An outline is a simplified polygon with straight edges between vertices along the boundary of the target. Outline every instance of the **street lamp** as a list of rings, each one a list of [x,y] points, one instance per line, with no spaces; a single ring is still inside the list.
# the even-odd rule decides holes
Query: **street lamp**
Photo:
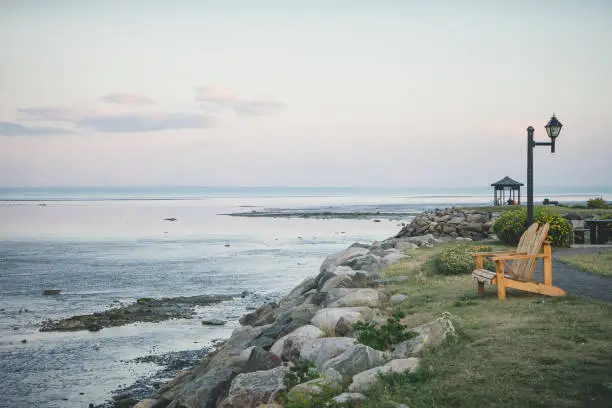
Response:
[[[562,125],[553,113],[553,115],[545,127],[547,133],[551,140],[551,142],[534,142],[534,129],[531,125],[527,128],[528,138],[527,173],[527,226],[531,225],[533,222],[533,150],[535,146],[551,146],[551,153],[555,153],[555,141],[561,131]]]

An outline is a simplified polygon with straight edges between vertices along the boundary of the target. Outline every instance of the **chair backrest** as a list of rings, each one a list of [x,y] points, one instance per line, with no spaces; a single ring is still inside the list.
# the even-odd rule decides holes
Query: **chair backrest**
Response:
[[[519,252],[529,254],[538,254],[540,251],[549,231],[549,224],[540,225],[537,223],[533,223],[522,236],[517,247],[516,252]],[[532,259],[514,260],[512,264],[512,270],[511,275],[518,280],[530,280],[536,265],[537,258],[530,258]]]

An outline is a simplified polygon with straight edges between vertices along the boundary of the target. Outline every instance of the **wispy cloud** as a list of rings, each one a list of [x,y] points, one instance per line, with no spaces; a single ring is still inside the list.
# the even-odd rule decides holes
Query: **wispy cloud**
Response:
[[[100,101],[122,105],[149,105],[156,104],[156,102],[149,98],[145,96],[140,94],[126,93],[111,93],[99,98]]]
[[[233,110],[239,116],[271,116],[279,113],[285,106],[282,102],[259,99],[247,99],[240,96],[233,91],[227,88],[213,85],[195,87],[195,100],[201,103],[201,108],[207,111]]]
[[[215,116],[198,113],[112,113],[94,110],[84,111],[67,108],[26,108],[18,110],[25,120],[52,121],[60,121],[70,123],[77,128],[86,129],[102,132],[140,132],[178,129],[202,129],[211,127],[214,122]]]
[[[75,123],[77,127],[90,128],[96,131],[105,132],[142,132],[151,131],[189,129],[202,129],[211,127],[214,122],[214,117],[209,115],[186,113],[176,113],[172,114],[139,114],[87,116]]]
[[[65,134],[71,134],[75,132],[69,130],[51,127],[32,127],[24,126],[20,124],[11,122],[0,122],[0,136],[40,136],[44,135]]]

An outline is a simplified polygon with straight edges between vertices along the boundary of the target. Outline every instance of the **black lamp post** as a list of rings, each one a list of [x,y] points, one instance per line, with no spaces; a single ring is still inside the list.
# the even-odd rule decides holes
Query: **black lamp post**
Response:
[[[553,115],[545,127],[547,133],[551,140],[551,142],[534,142],[534,129],[531,125],[527,128],[528,138],[527,173],[527,226],[531,225],[533,222],[533,150],[535,146],[551,146],[551,153],[555,153],[555,141],[561,131],[562,125],[553,113]]]

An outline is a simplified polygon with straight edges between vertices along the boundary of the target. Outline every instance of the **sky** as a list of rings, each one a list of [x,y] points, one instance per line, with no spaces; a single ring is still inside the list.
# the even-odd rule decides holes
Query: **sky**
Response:
[[[0,186],[327,186],[454,187],[487,186],[507,175],[526,183],[527,127],[534,126],[536,141],[549,142],[544,126],[554,113],[563,124],[554,155],[548,147],[535,147],[534,184],[550,186],[608,186],[612,184],[612,45],[612,1],[603,0],[414,1],[170,0],[0,0]]]

